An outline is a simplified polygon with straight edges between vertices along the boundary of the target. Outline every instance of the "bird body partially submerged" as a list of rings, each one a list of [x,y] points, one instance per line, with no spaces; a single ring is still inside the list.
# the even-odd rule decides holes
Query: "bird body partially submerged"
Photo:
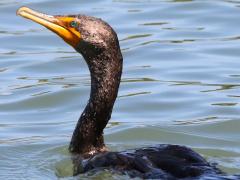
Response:
[[[173,180],[181,178],[190,178],[194,179],[198,177],[220,177],[221,171],[214,166],[210,164],[200,155],[189,148],[182,146],[176,145],[163,144],[150,147],[142,148],[134,150],[130,150],[119,152],[106,152],[100,153],[87,159],[84,163],[81,163],[82,159],[80,157],[80,160],[76,159],[75,164],[77,164],[74,174],[84,173],[90,171],[98,171],[103,169],[109,169],[114,172],[119,173],[126,174],[133,178],[138,177],[146,179],[160,179]]]
[[[173,145],[160,145],[152,147],[120,152],[108,152],[104,144],[103,131],[107,124],[111,116],[112,111],[117,95],[122,73],[122,56],[117,35],[113,29],[106,23],[100,19],[83,15],[55,16],[46,15],[32,10],[26,7],[22,7],[17,12],[17,14],[34,21],[46,27],[58,35],[84,57],[89,69],[91,77],[91,89],[89,101],[80,117],[75,129],[69,146],[69,150],[73,156],[73,161],[75,165],[75,174],[82,173],[103,168],[107,168],[122,173],[126,173],[131,177],[163,179],[193,178],[207,176],[212,176],[221,177],[221,171],[214,166],[210,164],[200,155],[189,148],[183,146]]]

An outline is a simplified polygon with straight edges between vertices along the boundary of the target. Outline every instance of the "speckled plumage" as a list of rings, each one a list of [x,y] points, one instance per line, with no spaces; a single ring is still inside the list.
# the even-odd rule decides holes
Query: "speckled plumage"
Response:
[[[91,74],[91,89],[89,101],[80,118],[73,134],[69,149],[73,153],[83,154],[94,153],[105,150],[105,147],[103,137],[103,130],[107,124],[111,116],[112,109],[117,95],[121,77],[122,69],[122,55],[119,47],[119,43],[116,34],[111,27],[101,20],[96,18],[85,16],[78,16],[79,24],[78,28],[81,34],[81,39],[76,50],[83,55]]]
[[[108,24],[97,18],[79,15],[77,16],[79,23],[78,29],[81,35],[81,39],[76,49],[84,58],[90,71],[91,77],[91,91],[89,100],[78,122],[73,134],[69,149],[73,156],[73,161],[75,166],[74,175],[81,173],[100,170],[106,168],[122,173],[126,173],[131,177],[162,179],[193,178],[200,177],[207,174],[213,176],[222,173],[216,167],[208,163],[205,159],[195,152],[187,147],[175,145],[159,145],[155,147],[144,148],[135,150],[120,152],[108,152],[105,147],[103,135],[103,131],[107,124],[111,116],[113,106],[116,99],[120,82],[122,70],[122,57],[117,36],[114,30]]]

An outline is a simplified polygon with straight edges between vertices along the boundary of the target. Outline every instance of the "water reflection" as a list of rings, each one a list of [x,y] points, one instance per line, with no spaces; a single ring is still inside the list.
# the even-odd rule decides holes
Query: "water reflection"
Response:
[[[228,97],[239,98],[240,98],[240,96],[236,95],[228,95]]]
[[[41,92],[34,94],[30,95],[32,96],[40,96],[46,94],[51,93],[51,91],[43,91],[45,92]]]
[[[207,117],[198,119],[184,120],[179,120],[175,121],[176,123],[176,125],[186,125],[199,124],[211,122],[211,123],[217,121],[221,120],[219,118],[219,117],[214,116],[212,117]]]
[[[8,70],[7,68],[2,68],[1,70],[0,68],[0,73]]]
[[[137,13],[142,11],[138,9],[137,9],[129,9],[128,12],[131,13]]]
[[[171,0],[174,2],[192,2],[194,0]]]
[[[14,0],[1,0],[0,5],[0,6],[14,4],[18,4],[18,1]]]
[[[133,39],[142,38],[152,36],[152,34],[140,34],[138,35],[132,35],[120,40],[121,41],[125,41]]]
[[[209,92],[220,91],[224,91],[238,88],[239,86],[240,88],[240,85],[238,84],[210,84],[199,82],[193,82],[187,81],[189,82],[183,81],[168,81],[168,82],[173,84],[171,85],[182,86],[192,86],[192,85],[196,86],[217,87],[219,88],[208,90],[202,90],[199,92]]]
[[[126,83],[133,82],[150,82],[159,81],[151,78],[134,78],[136,79],[132,78],[124,78],[124,80],[123,78],[121,82],[125,83],[128,82]]]
[[[229,103],[225,102],[227,103],[215,103],[211,105],[216,106],[235,106],[239,104],[237,103],[233,103],[227,102]]]
[[[148,26],[159,26],[167,24],[170,24],[167,22],[150,22],[142,24],[139,25]]]
[[[144,95],[152,93],[150,92],[137,92],[135,93],[130,93],[125,95],[121,95],[117,97],[120,98],[121,98],[133,96]]]

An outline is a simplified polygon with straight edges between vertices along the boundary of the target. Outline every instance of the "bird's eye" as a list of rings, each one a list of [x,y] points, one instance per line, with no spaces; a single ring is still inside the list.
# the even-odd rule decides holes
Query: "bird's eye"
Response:
[[[76,26],[77,28],[78,23],[75,21],[71,21],[70,24],[70,26],[75,28]]]

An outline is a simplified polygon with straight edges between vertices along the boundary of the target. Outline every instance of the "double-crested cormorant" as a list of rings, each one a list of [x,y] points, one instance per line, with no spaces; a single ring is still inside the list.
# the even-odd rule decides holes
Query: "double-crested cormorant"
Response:
[[[47,15],[37,12],[26,7],[21,7],[17,12],[17,14],[34,21],[46,27],[58,35],[84,57],[90,71],[91,77],[91,89],[89,101],[79,119],[75,129],[69,147],[69,151],[73,154],[75,167],[74,173],[77,174],[86,172],[91,170],[96,171],[103,168],[110,169],[114,171],[127,174],[131,177],[166,179],[177,179],[181,178],[194,179],[201,177],[223,177],[221,171],[214,166],[210,164],[200,155],[189,148],[184,146],[163,144],[152,147],[120,152],[108,152],[104,144],[103,131],[107,124],[111,116],[113,106],[116,99],[120,82],[122,70],[122,56],[117,35],[113,29],[105,22],[100,19],[83,15],[72,15],[64,16],[60,15],[52,16]]]

